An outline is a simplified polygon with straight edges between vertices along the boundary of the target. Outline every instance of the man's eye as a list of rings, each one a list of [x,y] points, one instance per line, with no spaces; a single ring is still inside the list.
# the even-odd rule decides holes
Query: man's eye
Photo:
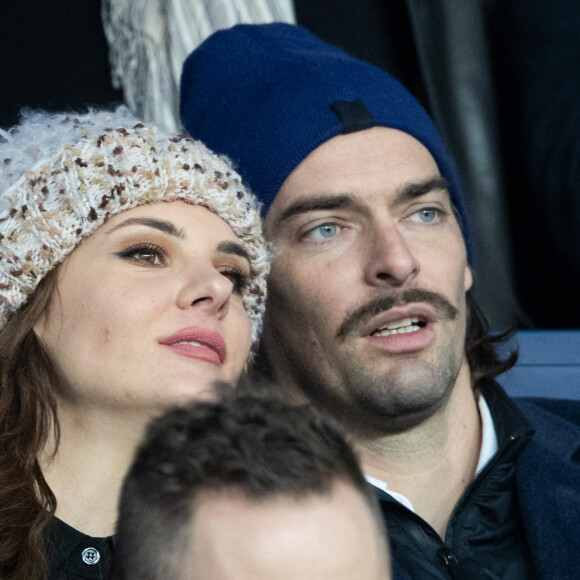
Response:
[[[130,260],[145,266],[160,266],[165,265],[166,262],[164,249],[154,244],[140,244],[138,245],[132,246],[118,253],[119,256],[123,259]]]
[[[436,220],[441,216],[441,210],[437,208],[424,208],[414,213],[411,217],[411,220],[420,222],[425,223],[430,223]]]
[[[335,236],[338,232],[338,228],[337,224],[331,223],[326,223],[318,226],[309,231],[307,235],[308,239],[320,240],[324,240],[329,239]]]

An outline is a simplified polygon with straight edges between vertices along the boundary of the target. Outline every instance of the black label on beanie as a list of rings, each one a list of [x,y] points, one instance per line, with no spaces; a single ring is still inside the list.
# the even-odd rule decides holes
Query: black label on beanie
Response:
[[[331,108],[337,116],[343,127],[343,134],[351,133],[367,129],[376,125],[373,116],[364,103],[357,99],[352,101],[348,101],[336,100],[331,104]]]

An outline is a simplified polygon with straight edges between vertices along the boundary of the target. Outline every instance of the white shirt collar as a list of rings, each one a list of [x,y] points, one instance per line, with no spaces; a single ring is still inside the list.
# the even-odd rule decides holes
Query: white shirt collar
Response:
[[[479,459],[476,470],[476,476],[483,468],[495,454],[498,449],[498,443],[497,436],[492,417],[488,406],[484,398],[481,394],[478,401],[479,410],[482,426],[482,442]]]
[[[478,401],[479,413],[481,418],[482,430],[482,441],[479,458],[476,470],[476,476],[495,454],[498,448],[497,436],[489,408],[483,396],[480,395]],[[368,475],[365,475],[367,482],[387,493],[406,507],[414,512],[414,508],[408,498],[401,494],[388,489],[387,483]]]

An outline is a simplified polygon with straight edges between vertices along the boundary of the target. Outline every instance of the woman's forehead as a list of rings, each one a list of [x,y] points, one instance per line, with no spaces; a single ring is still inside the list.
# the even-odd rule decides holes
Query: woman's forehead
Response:
[[[142,205],[119,213],[111,217],[109,221],[98,230],[106,233],[127,226],[140,225],[153,227],[175,237],[188,238],[187,234],[197,232],[214,233],[225,238],[238,239],[228,223],[206,207],[190,204],[183,201],[175,200],[176,201],[160,202]]]

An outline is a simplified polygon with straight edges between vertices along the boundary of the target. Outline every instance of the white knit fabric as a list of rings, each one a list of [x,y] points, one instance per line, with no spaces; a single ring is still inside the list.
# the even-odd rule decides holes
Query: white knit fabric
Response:
[[[179,200],[207,208],[228,223],[250,255],[251,262],[250,283],[243,291],[244,306],[252,322],[254,341],[258,338],[263,313],[269,260],[262,235],[258,205],[255,199],[244,187],[239,176],[225,159],[210,152],[202,143],[177,134],[170,134],[140,123],[126,112],[116,113],[90,113],[82,116],[60,115],[42,117],[9,132],[0,132],[0,326],[4,325],[9,315],[22,306],[46,274],[66,257],[75,247],[114,214],[148,203]],[[35,122],[44,124],[43,131],[54,140],[41,146],[34,142]],[[27,161],[31,169],[22,174]],[[68,134],[69,142],[60,143]]]
[[[181,127],[179,116],[179,84],[183,64],[187,56],[213,32],[240,23],[265,23],[279,21],[294,23],[295,18],[292,0],[102,0],[102,15],[105,32],[109,46],[113,85],[123,90],[125,101],[129,108],[135,115],[160,127],[174,131]]]

